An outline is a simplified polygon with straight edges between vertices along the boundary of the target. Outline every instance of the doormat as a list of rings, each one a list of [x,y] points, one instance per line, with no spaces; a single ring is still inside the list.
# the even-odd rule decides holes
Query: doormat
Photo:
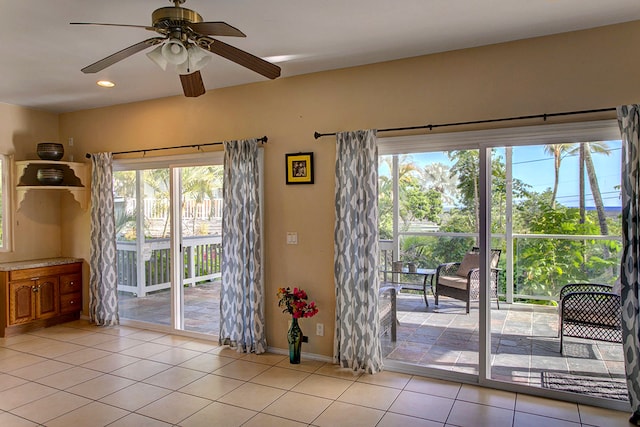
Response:
[[[628,401],[628,393],[626,379],[607,379],[599,377],[587,376],[582,376],[565,373],[549,372],[543,371],[541,374],[542,387],[550,389],[570,392],[603,398]]]

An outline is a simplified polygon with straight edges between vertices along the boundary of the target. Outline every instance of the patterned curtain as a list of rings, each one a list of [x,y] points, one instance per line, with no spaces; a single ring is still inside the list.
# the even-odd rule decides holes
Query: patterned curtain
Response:
[[[247,352],[264,353],[267,348],[264,325],[264,290],[261,257],[262,238],[261,233],[261,170],[257,139],[243,141],[233,141],[225,142],[223,194],[224,193],[222,253],[222,285],[220,297],[220,344],[227,344],[237,347],[237,352]]]
[[[119,324],[117,291],[116,240],[114,210],[112,168],[112,153],[96,153],[92,155],[91,220],[90,274],[89,293],[90,300],[89,309],[90,321],[102,326],[110,326]]]
[[[620,127],[623,142],[622,151],[622,225],[623,249],[620,274],[621,286],[623,346],[628,390],[633,414],[630,420],[632,424],[640,425],[640,333],[639,289],[640,259],[640,159],[639,155],[640,145],[639,137],[640,125],[640,104],[617,107],[618,122]]]
[[[379,260],[377,191],[378,179],[378,160],[375,130],[337,133],[335,200],[336,217],[335,230],[335,259],[334,269],[336,293],[336,323],[334,349],[334,361],[344,367],[348,367],[356,371],[375,373],[383,369],[381,345],[379,337],[380,325],[378,311],[378,266]]]

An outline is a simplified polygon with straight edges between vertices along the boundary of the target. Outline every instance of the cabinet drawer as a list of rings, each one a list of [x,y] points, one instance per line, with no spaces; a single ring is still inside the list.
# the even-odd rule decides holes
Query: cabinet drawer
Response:
[[[80,274],[82,270],[82,263],[73,263],[67,264],[33,268],[9,271],[9,281],[22,280],[30,280],[34,278],[64,274],[76,273]]]
[[[82,308],[82,297],[81,293],[75,293],[71,294],[61,295],[60,300],[60,313],[67,313],[76,311],[80,311]]]
[[[68,274],[60,276],[60,293],[63,294],[74,293],[81,292],[82,285],[81,274]]]

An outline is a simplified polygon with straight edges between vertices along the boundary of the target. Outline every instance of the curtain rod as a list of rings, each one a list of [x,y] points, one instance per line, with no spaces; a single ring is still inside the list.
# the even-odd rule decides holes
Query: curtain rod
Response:
[[[427,129],[431,130],[435,128],[455,126],[510,121],[519,120],[542,118],[546,121],[547,118],[551,117],[584,114],[615,111],[616,107],[611,107],[607,108],[565,112],[553,113],[549,113],[530,115],[494,119],[490,119],[473,121],[423,125],[403,127],[380,129],[376,132],[385,132],[402,131],[423,129]],[[317,139],[327,136],[335,136],[338,132],[324,133],[314,132],[314,138]]]
[[[189,148],[195,148],[199,149],[200,147],[218,145],[222,145],[224,142],[214,142],[210,143],[196,144],[176,146],[155,148],[142,149],[126,151],[112,152],[112,155],[126,154],[139,153],[144,153],[153,151],[168,150],[172,149]],[[257,141],[263,143],[267,143],[268,139],[267,135],[257,139]],[[85,158],[91,158],[91,154],[87,153]]]

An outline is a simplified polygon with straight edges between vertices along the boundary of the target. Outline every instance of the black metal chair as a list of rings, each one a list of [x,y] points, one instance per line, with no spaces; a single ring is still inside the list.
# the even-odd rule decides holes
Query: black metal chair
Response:
[[[392,342],[395,342],[397,338],[397,294],[398,288],[392,285],[388,285],[386,286],[381,286],[379,290],[379,301],[378,310],[380,322],[380,331],[382,335],[386,335],[390,334],[390,338]]]
[[[465,257],[461,262],[451,263],[447,263],[439,265],[436,271],[434,296],[436,305],[439,305],[439,296],[445,296],[466,302],[466,313],[470,312],[470,301],[474,301],[479,300],[480,289],[479,254],[479,248],[474,247]],[[498,286],[499,272],[500,271],[497,267],[501,251],[500,249],[491,249],[491,297],[495,299],[499,310],[499,300],[497,290]]]
[[[559,312],[559,322],[558,333],[560,337],[560,345],[561,355],[563,351],[563,337],[567,336],[612,342],[622,342],[621,307],[621,296],[613,292],[613,287],[608,285],[587,283],[566,284],[560,291]]]

